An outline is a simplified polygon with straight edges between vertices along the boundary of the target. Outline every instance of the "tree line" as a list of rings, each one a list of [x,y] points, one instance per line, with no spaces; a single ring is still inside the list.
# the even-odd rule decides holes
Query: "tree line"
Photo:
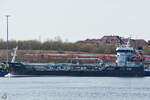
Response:
[[[11,50],[17,46],[18,46],[19,51],[20,50],[55,50],[61,52],[59,53],[63,53],[63,51],[67,51],[80,52],[95,53],[108,54],[114,54],[116,53],[115,50],[117,46],[118,45],[106,44],[96,44],[96,45],[88,43],[82,43],[74,42],[76,43],[68,42],[64,42],[57,40],[50,40],[43,42],[41,42],[37,40],[23,40],[21,41],[11,40],[8,42],[9,48],[7,49]],[[144,54],[150,55],[150,46],[143,46],[144,52]],[[0,47],[1,51],[2,49],[6,49],[6,41],[2,40],[0,40]]]

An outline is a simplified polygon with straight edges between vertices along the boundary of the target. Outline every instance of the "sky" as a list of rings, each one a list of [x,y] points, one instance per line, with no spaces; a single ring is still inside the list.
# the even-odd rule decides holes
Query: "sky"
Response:
[[[9,40],[30,40],[34,39],[44,41],[55,39],[57,37],[61,37],[62,41],[75,42],[79,40],[92,39],[92,38],[96,39],[100,38],[105,35],[118,35],[124,37],[129,37],[133,38],[140,39],[150,40],[150,8],[149,3],[150,5],[150,0],[0,0],[0,38],[6,40],[6,19],[5,15],[12,15],[9,18]]]

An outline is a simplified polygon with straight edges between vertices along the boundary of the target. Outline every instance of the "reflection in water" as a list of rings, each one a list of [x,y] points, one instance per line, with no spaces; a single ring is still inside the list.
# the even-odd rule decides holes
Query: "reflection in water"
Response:
[[[5,100],[7,99],[7,93],[5,93],[2,95],[2,99]]]
[[[141,99],[145,100],[149,100],[150,96],[150,87],[149,82],[150,84],[150,79],[149,77],[141,78],[129,78],[109,77],[25,77],[23,78],[0,78],[0,96],[2,96],[3,100],[54,100],[141,100]]]

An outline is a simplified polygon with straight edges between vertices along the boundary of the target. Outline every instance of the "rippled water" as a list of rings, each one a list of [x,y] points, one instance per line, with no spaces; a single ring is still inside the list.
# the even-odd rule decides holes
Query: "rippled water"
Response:
[[[138,78],[129,78],[109,77],[26,77],[22,78],[0,78],[0,100],[3,100],[4,96],[8,97],[4,99],[6,100],[142,100],[140,99],[146,100],[150,100],[150,77]]]

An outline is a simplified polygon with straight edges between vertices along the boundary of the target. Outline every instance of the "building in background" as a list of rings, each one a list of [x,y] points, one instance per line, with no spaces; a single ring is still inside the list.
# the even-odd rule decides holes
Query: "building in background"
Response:
[[[97,39],[87,39],[82,41],[78,41],[78,43],[89,43],[94,45],[105,44],[111,44],[112,45],[119,44],[124,41],[127,42],[128,40],[128,38],[121,37],[116,35],[110,35],[106,36],[101,37],[103,38]],[[145,45],[150,45],[150,41],[147,42],[143,39],[131,39],[131,44],[134,45],[144,46]]]

